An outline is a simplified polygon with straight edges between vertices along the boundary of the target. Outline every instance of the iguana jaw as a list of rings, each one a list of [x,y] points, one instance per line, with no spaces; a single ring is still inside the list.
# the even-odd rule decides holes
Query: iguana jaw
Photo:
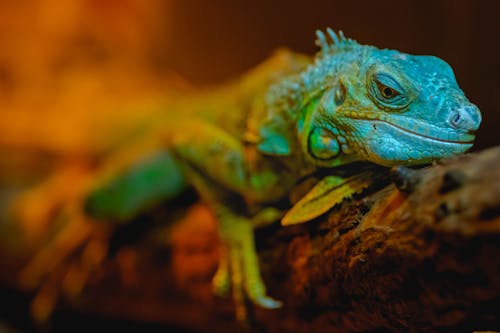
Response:
[[[415,136],[417,141],[417,139],[432,142],[439,142],[453,144],[464,145],[471,145],[474,140],[475,136],[470,134],[465,134],[444,132],[440,132],[432,131],[433,134],[436,134],[436,137],[429,134],[424,134],[418,131],[413,130],[402,126],[399,126],[393,123],[385,121],[374,121],[373,123],[376,127],[377,123],[378,123],[387,125],[394,128],[394,129],[405,133],[406,135]]]
[[[472,141],[474,136],[470,134],[449,133],[445,131],[429,133],[423,132],[414,127],[411,130],[385,120],[350,119],[349,123],[349,127],[354,128],[356,133],[352,133],[351,139],[355,141],[353,145],[359,147],[358,152],[366,159],[378,164],[390,166],[398,164],[402,164],[409,165],[426,163],[443,158],[463,153],[472,147]]]
[[[396,115],[389,115],[385,114],[378,117],[376,116],[372,116],[368,118],[357,116],[353,113],[351,113],[349,118],[371,122],[375,131],[377,126],[383,125],[393,127],[393,131],[397,131],[401,133],[396,135],[407,135],[414,136],[416,140],[424,140],[432,142],[438,142],[460,144],[472,144],[475,138],[474,134],[454,130],[450,128],[441,128],[430,123],[417,120],[407,117]]]

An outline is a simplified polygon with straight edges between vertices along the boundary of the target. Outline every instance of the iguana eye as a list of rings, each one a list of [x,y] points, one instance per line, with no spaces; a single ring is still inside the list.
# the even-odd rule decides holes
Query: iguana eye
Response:
[[[385,85],[378,81],[376,81],[377,87],[379,89],[380,93],[384,98],[389,99],[390,99],[398,95],[400,95],[400,93],[394,89],[390,87]]]
[[[371,76],[369,81],[368,88],[370,97],[372,97],[373,101],[381,107],[385,108],[398,109],[402,108],[408,105],[409,99],[402,86],[398,82],[398,81],[388,74],[382,73],[376,73]]]

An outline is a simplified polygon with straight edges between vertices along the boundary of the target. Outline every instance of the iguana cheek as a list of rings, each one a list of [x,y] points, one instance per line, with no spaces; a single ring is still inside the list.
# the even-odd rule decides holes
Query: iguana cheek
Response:
[[[308,149],[311,156],[318,159],[323,160],[327,160],[331,159],[335,157],[339,154],[340,150],[339,143],[336,138],[332,133],[325,129],[320,127],[316,127],[311,132],[308,139]]]

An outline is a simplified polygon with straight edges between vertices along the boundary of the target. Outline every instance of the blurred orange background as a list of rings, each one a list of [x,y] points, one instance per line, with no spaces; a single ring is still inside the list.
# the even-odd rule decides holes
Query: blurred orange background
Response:
[[[172,91],[190,86],[204,86],[222,83],[241,74],[267,57],[276,47],[287,46],[293,50],[311,54],[315,52],[314,30],[330,26],[361,42],[412,53],[437,55],[449,62],[455,70],[458,81],[471,100],[482,109],[484,121],[478,137],[476,150],[499,144],[496,126],[500,124],[499,119],[500,100],[497,96],[500,75],[498,1],[453,0],[367,1],[257,1],[105,0],[20,0],[16,1],[0,1],[0,146],[86,154],[106,140],[106,126],[120,117],[134,123],[134,114],[125,112],[126,106],[159,100]]]
[[[431,54],[443,58],[454,68],[459,84],[466,94],[482,110],[483,120],[474,149],[478,150],[500,144],[498,129],[500,125],[500,89],[499,24],[500,0],[395,0],[373,1],[317,0],[303,1],[287,0],[221,1],[196,0],[0,0],[0,226],[1,246],[9,250],[0,253],[0,262],[5,266],[15,247],[26,248],[1,219],[9,198],[22,188],[17,183],[19,179],[28,184],[58,169],[53,180],[55,191],[33,192],[26,218],[25,237],[44,235],[47,225],[40,222],[50,215],[50,199],[76,199],[95,156],[112,147],[122,128],[132,127],[146,117],[154,118],[154,108],[177,94],[224,83],[236,78],[268,57],[276,48],[285,46],[295,51],[310,54],[316,52],[314,31],[330,26],[363,43],[415,54]],[[177,234],[173,238],[178,243],[175,279],[182,280],[200,273],[189,264],[200,262],[196,246],[206,248],[206,236],[193,235],[192,231],[206,231],[188,224],[184,239]],[[135,258],[130,250],[122,258],[128,268]],[[67,186],[67,191],[55,194],[60,182]],[[216,263],[210,248],[208,265]],[[156,296],[156,284],[151,284],[151,289]],[[216,232],[208,224],[207,233]],[[4,270],[2,275],[15,274]]]

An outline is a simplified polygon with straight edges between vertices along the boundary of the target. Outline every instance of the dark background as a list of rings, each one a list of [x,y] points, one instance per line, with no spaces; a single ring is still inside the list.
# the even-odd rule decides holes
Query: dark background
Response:
[[[246,1],[189,1],[177,0],[171,2],[170,11],[171,42],[161,55],[160,62],[172,68],[190,81],[200,85],[217,83],[236,76],[260,62],[279,46],[286,46],[293,50],[311,54],[315,52],[314,33],[316,29],[324,29],[329,26],[335,30],[343,30],[346,35],[362,43],[370,44],[383,48],[397,49],[408,53],[436,55],[446,60],[454,69],[458,82],[469,98],[480,107],[483,115],[483,122],[478,135],[476,149],[497,145],[500,141],[497,128],[500,124],[500,100],[499,96],[500,61],[499,57],[500,39],[500,0],[423,0],[337,1],[333,0],[291,1],[268,1],[264,0]]]
[[[34,0],[0,1],[0,143],[16,147],[38,147],[47,151],[68,152],[92,150],[92,118],[99,115],[97,110],[108,102],[122,102],[120,109],[126,109],[131,95],[136,95],[138,101],[152,95],[151,90],[166,91],[173,87],[165,83],[171,73],[196,86],[220,84],[238,76],[265,59],[278,47],[287,47],[295,51],[311,54],[315,52],[315,30],[331,27],[362,43],[399,50],[407,53],[436,55],[444,59],[454,68],[458,82],[470,100],[478,105],[484,115],[475,150],[499,144],[498,126],[500,105],[498,80],[500,76],[499,44],[500,26],[499,22],[500,0],[312,0],[308,1],[286,0],[267,1],[199,0]],[[110,120],[124,115],[108,110]]]

